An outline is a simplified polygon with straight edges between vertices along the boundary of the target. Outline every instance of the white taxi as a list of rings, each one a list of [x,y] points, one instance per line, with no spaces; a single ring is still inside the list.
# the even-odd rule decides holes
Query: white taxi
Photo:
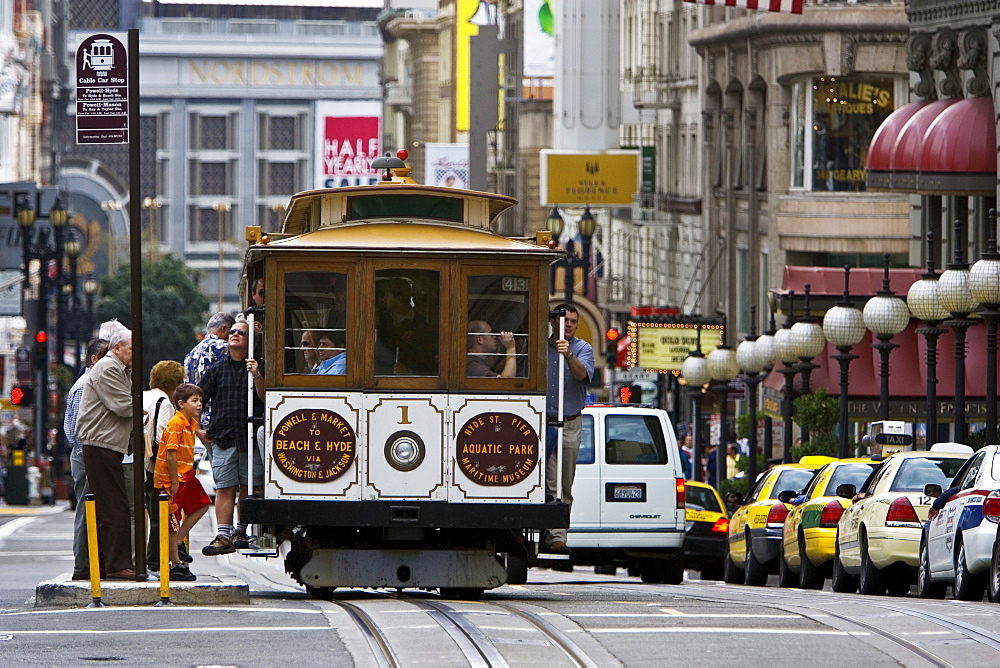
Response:
[[[923,524],[933,499],[925,494],[925,486],[935,484],[947,489],[963,464],[974,453],[969,446],[955,443],[942,443],[932,446],[931,451],[912,451],[896,453],[886,459],[866,482],[853,504],[846,508],[838,525],[833,570],[834,587],[838,592],[853,589],[845,583],[856,581],[862,593],[901,596],[908,592],[919,563],[919,548]]]
[[[991,565],[1000,517],[1000,445],[987,445],[978,451],[965,463],[944,495],[948,498],[940,512],[927,523],[921,546],[918,579],[918,594],[922,597],[941,598],[947,585],[951,584],[956,600],[981,600]],[[942,488],[927,489],[928,496],[941,496]]]

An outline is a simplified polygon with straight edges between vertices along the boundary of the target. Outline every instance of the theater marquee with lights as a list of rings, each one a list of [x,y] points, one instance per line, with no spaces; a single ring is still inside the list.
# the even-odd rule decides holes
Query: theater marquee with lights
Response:
[[[631,344],[628,351],[628,365],[656,372],[678,374],[684,361],[692,350],[698,348],[698,330],[700,326],[700,350],[705,356],[722,343],[724,334],[724,320],[720,318],[689,316],[672,317],[658,316],[646,321],[629,321],[628,326],[628,334],[631,339]]]

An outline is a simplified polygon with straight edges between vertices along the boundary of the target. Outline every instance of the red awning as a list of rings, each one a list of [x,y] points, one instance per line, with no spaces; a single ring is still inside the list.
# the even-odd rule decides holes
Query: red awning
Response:
[[[960,100],[941,112],[926,131],[917,161],[917,190],[925,194],[995,194],[997,165],[996,120],[992,97],[985,96]]]
[[[779,295],[784,295],[794,289],[797,299],[803,295],[808,282],[812,296],[840,296],[844,290],[844,273],[843,268],[799,266],[784,266],[781,289],[772,291]],[[881,290],[884,270],[880,268],[852,268],[849,275],[849,290],[852,297],[859,303]],[[904,298],[911,284],[920,279],[925,270],[921,269],[902,268],[889,270],[890,289]]]
[[[883,121],[870,143],[867,161],[866,185],[869,189],[942,195],[990,195],[996,192],[996,130],[992,96],[915,102],[899,108]]]

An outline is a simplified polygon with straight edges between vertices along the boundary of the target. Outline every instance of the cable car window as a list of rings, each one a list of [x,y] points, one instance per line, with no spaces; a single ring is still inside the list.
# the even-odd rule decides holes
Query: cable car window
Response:
[[[466,336],[466,377],[495,378],[528,377],[529,331],[530,278],[521,276],[481,275],[469,277],[467,287],[468,305]]]
[[[394,269],[375,271],[375,288],[376,300],[375,317],[376,333],[374,363],[376,375],[418,376],[438,376],[439,342],[440,275],[438,271],[418,269]]]
[[[353,196],[349,198],[348,220],[388,218],[417,218],[443,220],[455,222],[463,222],[463,199],[449,197],[407,195],[403,196],[391,195],[373,195]]]
[[[313,374],[342,376],[346,374],[347,351],[346,332],[348,295],[347,273],[317,272],[290,272],[285,274],[285,293],[284,374]]]

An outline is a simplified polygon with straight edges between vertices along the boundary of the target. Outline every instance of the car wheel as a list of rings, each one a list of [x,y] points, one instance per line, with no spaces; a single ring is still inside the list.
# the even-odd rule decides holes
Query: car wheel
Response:
[[[971,601],[978,601],[982,599],[985,584],[981,576],[969,572],[967,564],[964,541],[959,540],[955,569],[955,579],[953,585],[954,598],[958,600]]]
[[[663,561],[661,565],[662,573],[662,581],[666,584],[678,585],[683,583],[684,577],[684,559],[683,554],[679,554],[674,557]]]
[[[917,593],[920,598],[925,598],[940,599],[944,597],[946,588],[946,584],[939,582],[934,582],[931,578],[929,559],[929,548],[928,544],[925,540],[920,546],[919,564],[917,578]]]
[[[1000,603],[1000,539],[995,542],[989,573],[987,594],[990,601],[994,603]]]
[[[799,586],[804,589],[813,589],[818,590],[823,588],[825,578],[823,576],[820,570],[809,559],[806,553],[804,540],[800,538],[798,546],[799,546],[800,567],[799,576]]]
[[[884,595],[886,592],[886,583],[882,572],[872,563],[868,550],[867,540],[863,536],[861,544],[861,570],[859,582],[859,592],[866,595]]]
[[[701,581],[716,581],[724,579],[724,572],[721,566],[716,565],[709,568],[702,569],[700,572]]]
[[[744,583],[749,586],[766,586],[768,574],[763,564],[758,561],[750,546],[750,541],[747,539],[746,560],[746,565]]]
[[[733,561],[730,555],[727,553],[724,563],[723,574],[723,579],[726,584],[740,584],[744,582],[745,576],[743,570],[738,567]]]
[[[859,585],[859,580],[858,576],[848,573],[841,562],[838,548],[833,559],[832,568],[831,584],[834,591],[838,593],[853,593],[857,592]]]
[[[888,596],[903,597],[907,596],[910,590],[912,581],[911,574],[909,567],[901,563],[888,568],[883,571],[883,577],[886,585]]]
[[[778,586],[784,588],[798,587],[798,575],[792,571],[783,553],[779,555],[779,565]]]
[[[484,591],[482,588],[477,588],[472,587],[468,588],[440,588],[440,594],[442,598],[450,600],[469,601],[479,601]]]
[[[639,560],[640,578],[643,583],[652,584],[662,583],[664,579],[662,560],[654,558],[642,558]]]
[[[614,576],[617,571],[617,567],[613,564],[599,564],[594,566],[595,574],[608,575]]]
[[[526,559],[519,555],[514,555],[508,553],[506,559],[507,584],[525,584],[528,580],[528,565]]]

